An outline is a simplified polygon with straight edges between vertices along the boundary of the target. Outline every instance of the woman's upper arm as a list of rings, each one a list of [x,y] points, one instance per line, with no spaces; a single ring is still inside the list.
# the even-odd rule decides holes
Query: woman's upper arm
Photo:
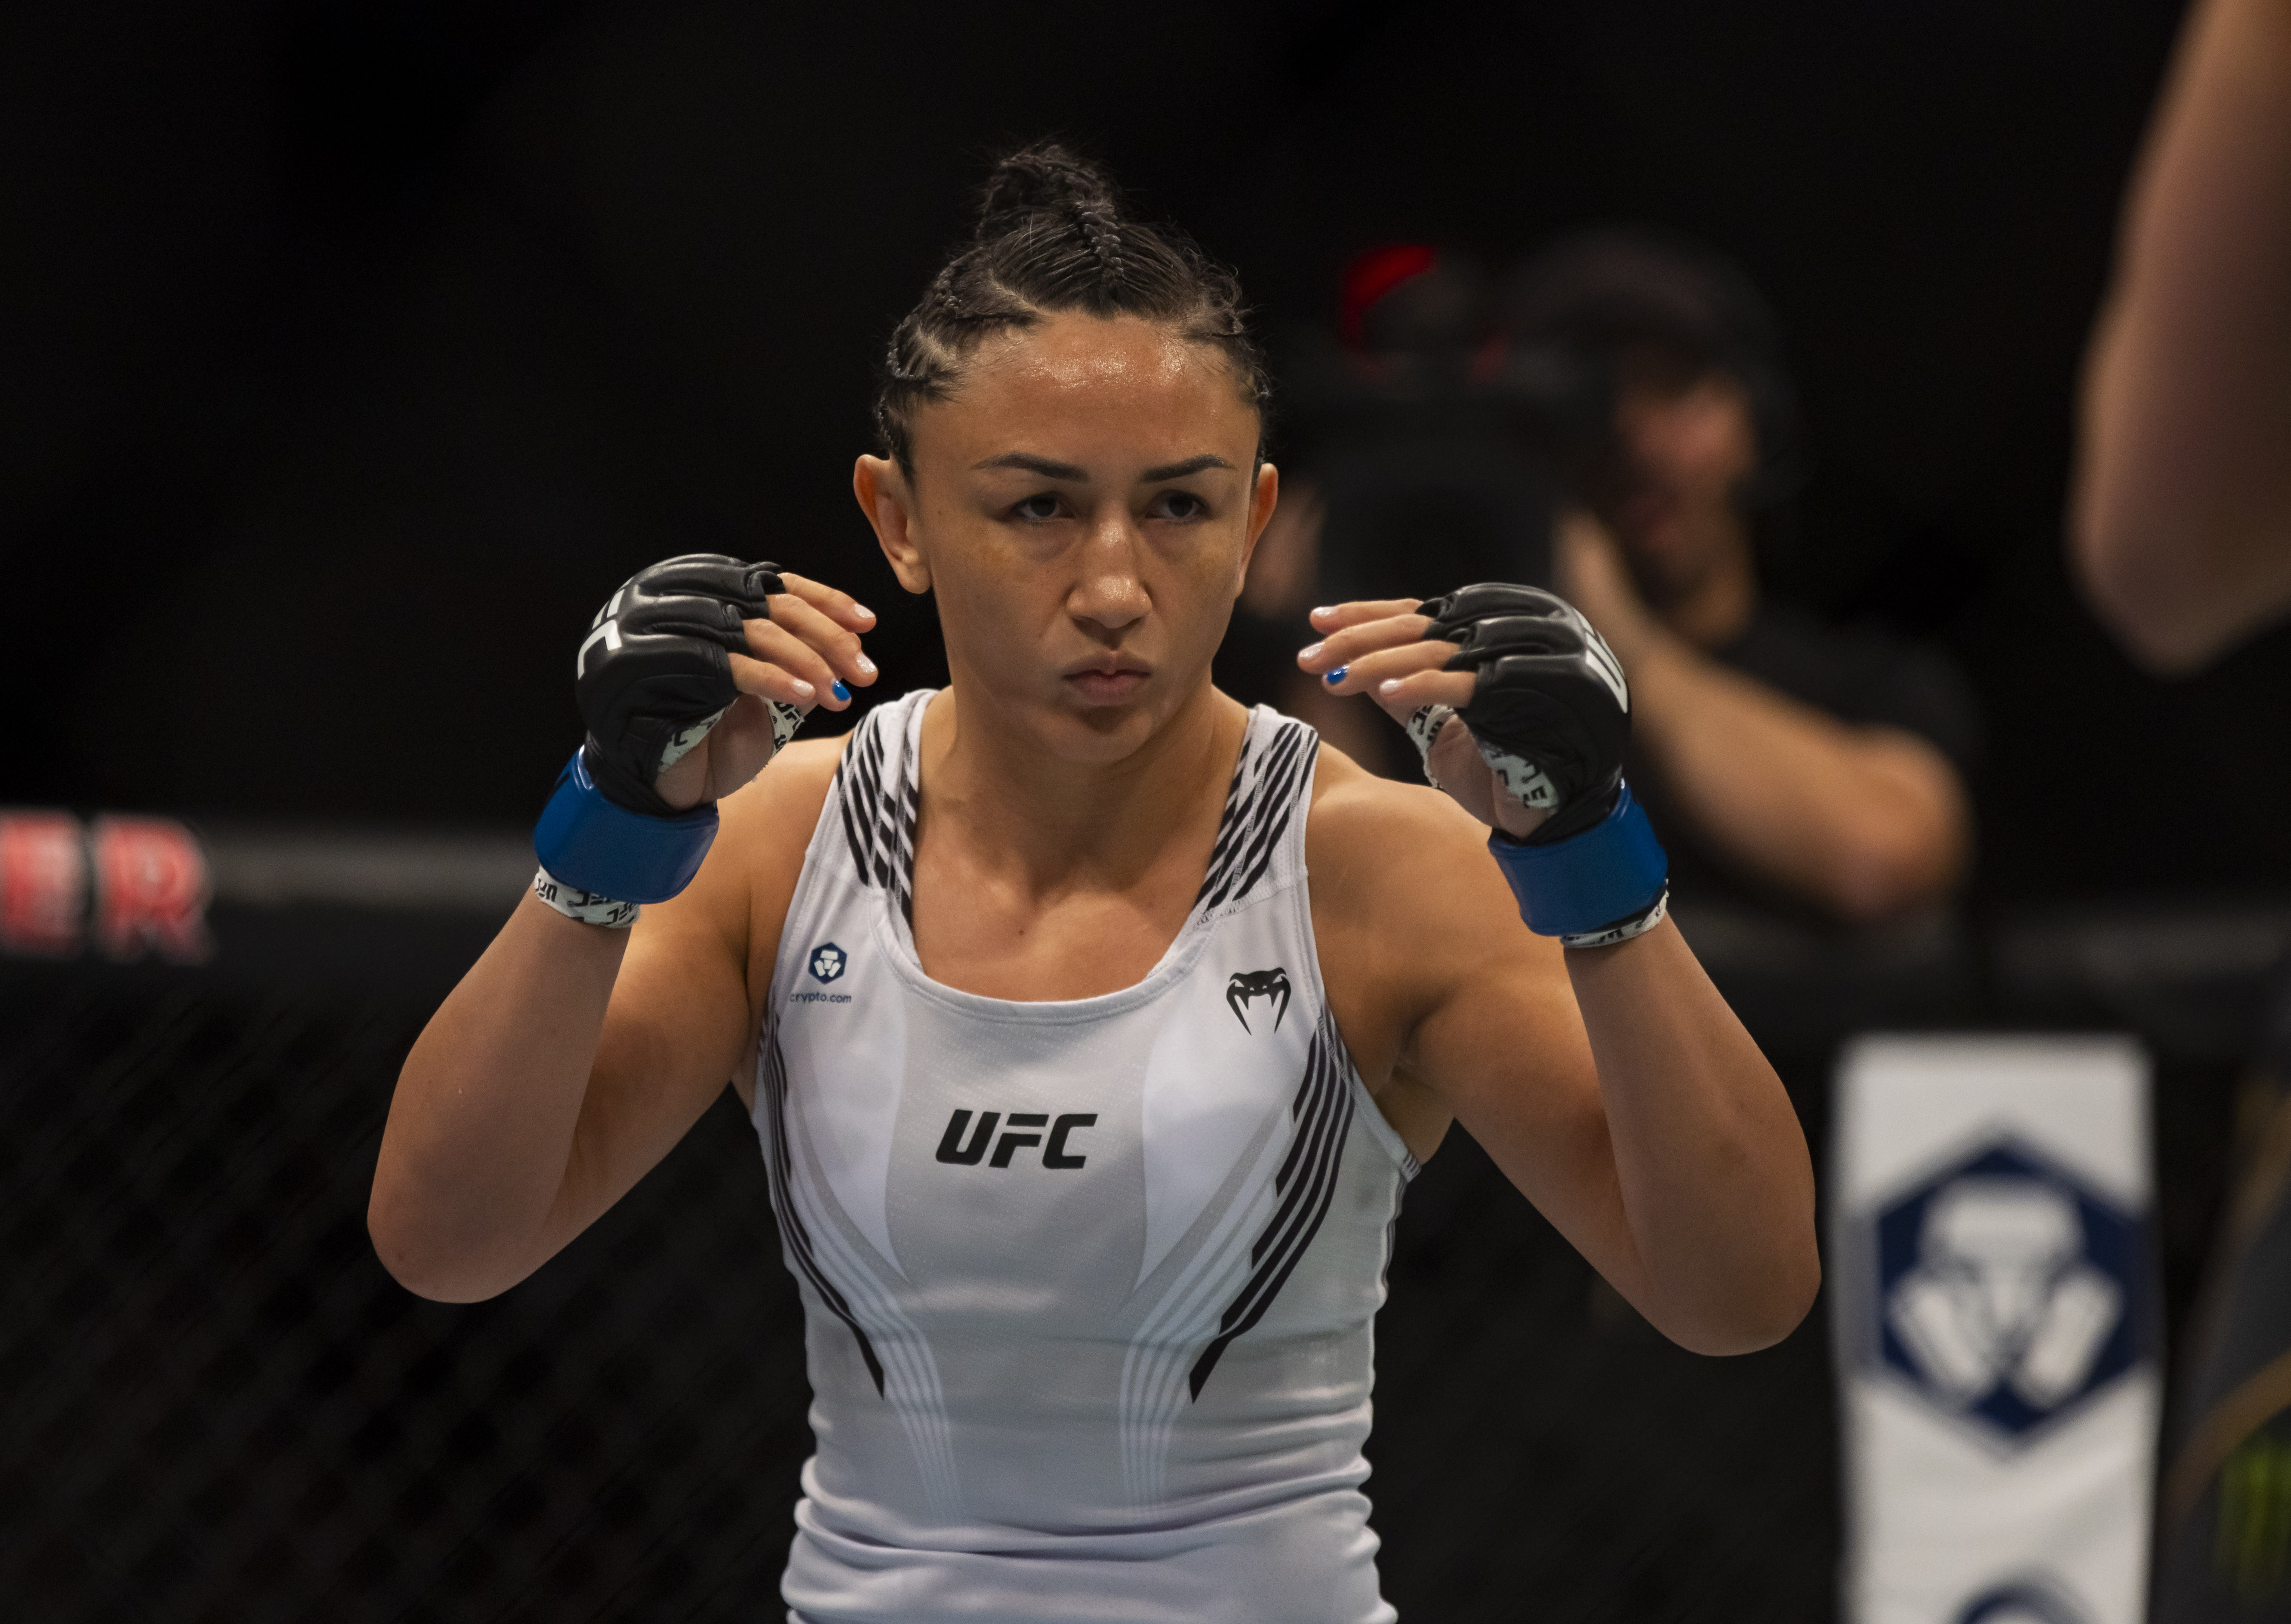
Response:
[[[721,802],[719,839],[690,888],[671,902],[647,907],[636,925],[610,1002],[578,1123],[557,1220],[569,1234],[592,1221],[672,1150],[732,1079],[752,1036],[784,917],[842,743],[838,740],[793,744],[752,784]]]
[[[1564,1236],[1628,1297],[1641,1270],[1622,1201],[1600,1081],[1586,1030],[1556,941],[1530,934],[1492,863],[1482,850],[1490,883],[1451,902],[1446,921],[1427,918],[1424,923],[1473,944],[1468,961],[1457,962],[1417,1025],[1406,1058],[1411,1072],[1436,1094],[1508,1178]]]
[[[1381,784],[1330,811],[1313,854],[1317,912],[1346,962],[1323,966],[1360,1033],[1346,1032],[1373,1084],[1393,1071],[1464,1127],[1527,1198],[1599,1269],[1625,1288],[1637,1270],[1620,1200],[1596,1065],[1558,944],[1530,934],[1486,845],[1486,830],[1443,797]]]

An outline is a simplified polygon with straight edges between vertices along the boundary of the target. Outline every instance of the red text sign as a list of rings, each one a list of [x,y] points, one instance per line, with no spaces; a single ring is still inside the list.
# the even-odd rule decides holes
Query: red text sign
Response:
[[[199,962],[213,952],[205,916],[211,888],[205,855],[190,831],[172,820],[150,817],[102,817],[88,828],[65,812],[0,812],[0,953],[59,958],[76,955],[90,941],[108,957],[125,962],[151,953],[175,962]]]

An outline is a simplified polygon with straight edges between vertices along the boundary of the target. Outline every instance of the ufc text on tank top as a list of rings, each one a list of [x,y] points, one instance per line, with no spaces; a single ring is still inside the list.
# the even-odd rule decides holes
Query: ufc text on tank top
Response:
[[[1372,1331],[1402,1192],[1416,1166],[1367,1093],[1328,1010],[1312,933],[1303,849],[1317,741],[1311,728],[1260,706],[1251,715],[1199,900],[1160,962],[1135,986],[1081,1001],[1017,1003],[952,990],[924,974],[911,934],[919,734],[928,691],[872,712],[850,742],[812,838],[779,947],[760,1042],[754,1110],[783,1249],[805,1304],[816,1453],[807,1465],[784,1593],[794,1621],[1117,1620],[1149,1624],[1371,1624],[1396,1617],[1378,1594],[1362,1446],[1370,1428]]]

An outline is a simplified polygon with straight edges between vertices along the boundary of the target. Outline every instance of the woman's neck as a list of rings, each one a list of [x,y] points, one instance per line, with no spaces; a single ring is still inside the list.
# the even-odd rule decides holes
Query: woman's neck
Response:
[[[923,721],[920,748],[924,819],[961,841],[971,863],[1000,872],[1023,890],[1045,897],[1081,888],[1124,888],[1139,879],[1204,823],[1213,835],[1247,725],[1248,712],[1214,689],[1206,678],[1145,744],[1118,762],[1088,763],[1060,758],[989,703],[975,700],[959,680],[931,703]]]

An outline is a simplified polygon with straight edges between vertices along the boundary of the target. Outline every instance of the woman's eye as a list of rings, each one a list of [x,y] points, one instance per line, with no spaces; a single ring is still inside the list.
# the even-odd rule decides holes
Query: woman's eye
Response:
[[[1054,494],[1046,493],[1029,497],[1017,503],[1013,511],[1015,515],[1023,519],[1036,521],[1053,519],[1058,516],[1059,499]]]
[[[1200,497],[1186,492],[1171,492],[1164,494],[1160,502],[1161,516],[1170,519],[1187,520],[1205,517],[1209,511],[1207,503]]]

